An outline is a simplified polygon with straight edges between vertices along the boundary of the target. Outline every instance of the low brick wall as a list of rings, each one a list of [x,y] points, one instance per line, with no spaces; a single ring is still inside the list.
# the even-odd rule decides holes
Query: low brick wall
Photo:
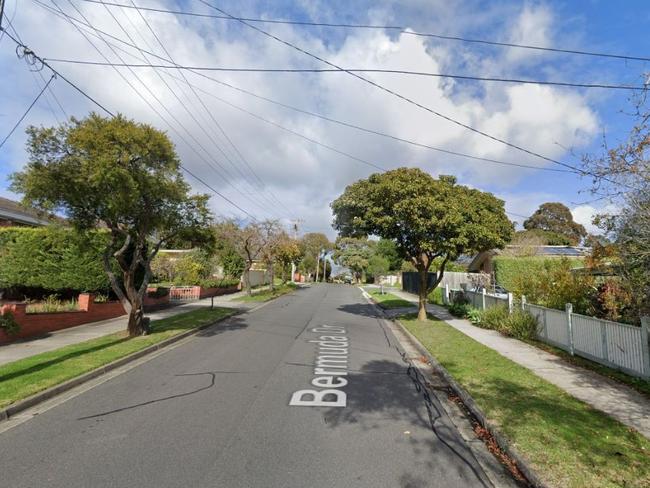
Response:
[[[20,331],[14,335],[8,335],[0,329],[0,344],[6,343],[21,339],[39,336],[55,331],[84,324],[118,317],[125,314],[124,308],[120,302],[94,303],[94,296],[90,294],[80,294],[78,300],[80,310],[69,312],[37,313],[26,313],[27,305],[23,303],[4,305],[1,310],[2,314],[9,312],[13,314],[16,321],[20,326]]]
[[[157,293],[158,288],[148,288],[146,293],[144,297],[143,305],[145,309],[150,309],[161,308],[170,305],[170,296],[169,289],[166,289],[167,293],[161,296],[150,295],[150,293],[153,294]]]

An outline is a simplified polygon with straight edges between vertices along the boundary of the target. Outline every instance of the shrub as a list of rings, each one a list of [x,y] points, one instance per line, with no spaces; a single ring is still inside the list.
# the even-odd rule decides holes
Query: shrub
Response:
[[[467,315],[468,320],[474,325],[480,326],[482,319],[482,311],[478,309],[474,308],[472,308],[468,310]]]
[[[500,330],[503,325],[509,316],[508,308],[504,306],[498,306],[494,307],[491,307],[481,311],[481,315],[480,326],[484,328],[496,330]]]
[[[431,303],[439,305],[444,305],[443,298],[443,289],[439,287],[436,287],[428,296],[428,301]]]
[[[56,295],[50,295],[43,300],[44,301],[33,303],[28,303],[26,309],[26,313],[45,313],[60,312],[79,311],[78,302],[75,300],[64,301],[59,299]]]
[[[147,296],[150,298],[160,298],[169,295],[170,290],[168,289],[170,288],[162,287],[157,287],[156,289],[151,291],[147,291]]]
[[[66,291],[70,292],[99,291],[108,292],[111,287],[102,264],[102,254],[108,238],[107,232],[103,231],[92,232],[88,235],[81,235],[73,230],[54,226],[34,228],[22,228],[12,227],[0,229],[0,288],[44,290],[48,293]]]
[[[535,338],[538,328],[538,324],[536,319],[533,315],[526,311],[519,310],[515,310],[505,321],[499,330],[502,334],[522,340],[526,340]]]
[[[239,278],[210,278],[199,281],[199,285],[205,288],[229,288],[237,286],[241,283]]]
[[[467,303],[455,302],[450,304],[448,308],[449,312],[453,315],[460,318],[464,318],[469,314],[470,307]]]
[[[4,330],[7,335],[14,335],[18,333],[20,329],[20,325],[16,321],[12,312],[8,311],[0,315],[0,329]]]

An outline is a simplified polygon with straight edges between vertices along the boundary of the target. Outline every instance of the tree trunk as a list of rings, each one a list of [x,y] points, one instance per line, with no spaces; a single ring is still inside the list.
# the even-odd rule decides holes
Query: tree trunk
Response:
[[[418,321],[425,321],[427,318],[427,313],[426,308],[427,302],[428,280],[428,271],[426,267],[422,266],[418,270],[420,282],[419,291],[418,316]]]
[[[130,311],[127,329],[130,337],[145,335],[150,332],[149,325],[150,319],[144,316],[142,304],[140,304],[138,308],[134,307]]]
[[[270,290],[272,293],[275,289],[274,282],[274,268],[272,262],[269,267],[270,286]]]
[[[244,283],[246,290],[248,296],[252,296],[252,289],[250,281],[250,267],[245,268],[244,277]]]

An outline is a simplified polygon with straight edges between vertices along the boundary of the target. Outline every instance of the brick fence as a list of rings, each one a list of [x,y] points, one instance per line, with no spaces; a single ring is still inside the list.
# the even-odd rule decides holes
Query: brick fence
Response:
[[[10,304],[2,306],[1,313],[11,312],[20,327],[18,334],[8,335],[0,329],[0,344],[11,342],[15,340],[38,336],[51,332],[84,324],[118,317],[125,314],[122,304],[116,301],[101,303],[94,303],[94,296],[90,294],[80,294],[78,298],[79,311],[42,313],[26,313],[27,304],[23,303]]]

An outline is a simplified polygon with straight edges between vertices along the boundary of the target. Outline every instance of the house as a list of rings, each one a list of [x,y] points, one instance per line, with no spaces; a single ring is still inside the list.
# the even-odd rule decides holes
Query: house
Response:
[[[558,258],[582,259],[591,253],[591,248],[574,246],[552,246],[548,245],[536,246],[529,246],[509,245],[503,250],[495,249],[482,252],[474,256],[468,266],[468,272],[474,273],[483,272],[491,275],[494,271],[493,258],[498,255],[508,254],[514,257],[519,256],[537,256],[549,258]]]
[[[6,198],[0,197],[0,227],[23,226],[34,227],[47,225],[57,221],[64,224],[65,220],[58,217],[49,216],[28,208],[17,202]]]

